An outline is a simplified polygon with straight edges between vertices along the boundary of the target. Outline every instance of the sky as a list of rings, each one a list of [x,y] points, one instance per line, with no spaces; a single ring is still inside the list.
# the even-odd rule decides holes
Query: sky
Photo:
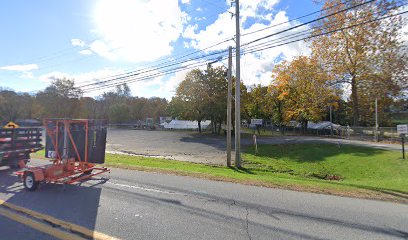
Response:
[[[0,1],[0,87],[12,89],[16,91],[34,93],[45,88],[55,79],[64,77],[75,80],[77,86],[108,79],[119,74],[140,69],[148,69],[161,75],[154,66],[200,49],[205,53],[226,49],[230,46],[234,46],[235,42],[231,40],[208,49],[208,47],[227,39],[232,39],[235,34],[235,18],[230,17],[235,8],[229,0],[58,0],[40,0],[34,1],[14,0],[12,1]],[[252,40],[287,28],[315,18],[319,15],[286,23],[289,20],[318,10],[322,7],[309,0],[241,0],[240,23],[242,45]],[[260,52],[244,54],[241,60],[241,77],[246,85],[260,84],[266,85],[271,82],[271,70],[275,64],[285,59],[289,60],[298,55],[311,54],[307,44],[302,41]],[[129,84],[133,95],[141,97],[164,97],[170,100],[177,86],[185,77],[187,70],[171,74]],[[84,92],[86,96],[98,96],[104,90]],[[285,23],[253,34],[244,34],[280,23]],[[213,65],[226,65],[226,59]],[[310,28],[305,26],[294,31],[300,31]]]

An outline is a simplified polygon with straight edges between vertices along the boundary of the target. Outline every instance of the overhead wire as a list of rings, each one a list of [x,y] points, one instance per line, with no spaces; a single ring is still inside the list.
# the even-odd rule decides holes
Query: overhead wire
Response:
[[[249,32],[241,34],[241,36],[244,36],[267,30],[275,27],[280,26],[284,24],[289,23],[308,17],[312,16],[316,14],[330,9],[342,4],[348,3],[349,2],[353,0],[347,0],[347,1],[335,4],[331,6],[309,13],[293,19],[283,22],[272,25],[267,27]]]
[[[251,49],[245,53],[252,53],[264,50],[273,48],[292,43],[300,41],[303,41],[308,39],[317,37],[334,33],[340,31],[356,27],[362,25],[381,20],[400,15],[405,14],[408,12],[408,11],[405,11],[398,13],[381,17],[363,22],[344,27],[333,30],[326,32],[321,33],[312,35],[304,38],[298,39],[280,44],[276,45],[271,45],[267,44],[264,46],[252,49]]]
[[[309,23],[317,21],[342,12],[361,6],[370,2],[374,1],[375,0],[371,0],[360,4],[356,5],[352,7],[347,8],[334,13],[326,15],[327,16],[320,17],[314,20],[307,22]],[[116,80],[128,77],[129,75],[127,74],[126,76],[120,77],[116,79],[111,79],[104,81],[86,85],[81,86],[79,87],[93,86],[91,85],[101,84],[107,81],[108,81]],[[300,24],[298,25],[285,30],[279,32],[275,34],[275,35],[283,33],[305,25],[306,24]],[[148,70],[143,73],[154,71],[159,69],[161,68],[153,68],[155,69]],[[179,62],[175,62],[177,63],[173,63],[170,65],[168,66],[173,66],[181,63]],[[263,37],[259,39],[262,39],[266,37]],[[258,40],[256,40],[251,41],[254,42]],[[244,46],[247,45],[249,44],[244,44]],[[245,52],[248,53],[248,51]]]
[[[257,47],[269,45],[270,46],[277,43],[282,42],[285,40],[289,40],[293,38],[305,36],[307,36],[313,31],[318,29],[323,30],[321,27],[316,26],[309,29],[304,30],[299,32],[287,35],[277,39],[271,40],[273,41],[259,43],[243,49],[243,50],[254,49]],[[397,6],[387,9],[387,11],[389,11],[394,10],[402,7],[408,5],[408,4],[402,4]],[[334,22],[329,25],[324,27],[327,28],[331,28],[336,26],[339,22]],[[352,20],[357,20],[361,17],[354,17],[351,19],[346,19],[347,22],[350,22]],[[383,11],[381,10],[375,13],[380,13]]]
[[[358,4],[354,6],[349,7],[336,12],[319,17],[315,19],[311,20],[301,24],[296,25],[287,29],[282,30],[275,33],[269,34],[265,36],[248,42],[241,45],[242,46],[246,46],[259,41],[278,35],[282,33],[296,29],[310,24],[324,19],[338,14],[355,8],[362,6],[375,1],[376,0],[369,0],[362,3]]]
[[[349,26],[341,28],[318,34],[312,35],[306,38],[298,39],[281,44],[272,46],[270,46],[258,49],[253,49],[250,51],[245,53],[252,53],[265,50],[265,49],[269,49],[275,47],[281,46],[281,45],[293,43],[293,42],[307,39],[324,35],[330,34],[334,32],[343,30],[351,28],[370,23],[376,21],[378,21],[392,17],[404,14],[408,12],[408,11],[404,11],[399,13],[388,15],[374,19],[356,24]],[[150,79],[157,76],[158,75],[155,75],[151,76],[146,76],[138,80],[143,80]],[[177,71],[186,70],[182,68],[177,68],[175,69],[170,70],[173,71]],[[124,81],[119,84],[121,84],[129,82],[130,81]],[[115,86],[115,84],[113,84],[108,86],[108,87]],[[192,66],[193,69],[196,66]],[[164,73],[162,74],[166,74],[168,73]],[[225,59],[225,58],[226,57],[222,58]]]
[[[166,69],[179,64],[183,64],[195,60],[204,59],[213,55],[221,54],[226,52],[226,50],[218,52],[214,54],[209,54],[202,56],[198,56],[181,61],[185,57],[210,49],[210,48],[221,44],[229,41],[232,39],[227,39],[223,41],[215,44],[206,48],[184,55],[175,62],[173,61],[164,62],[160,64],[156,64],[154,68],[150,69],[144,69],[144,71],[141,69],[117,75],[119,77],[109,78],[104,81],[97,81],[101,79],[97,79],[95,83],[79,86],[79,88],[85,88],[86,91],[96,90],[99,87],[109,87],[119,85],[128,82],[124,79],[134,78],[132,80],[139,78],[144,80],[153,78],[158,76],[156,74],[168,74],[173,73],[179,70],[181,71],[187,68],[182,66],[182,67]],[[292,43],[296,41],[304,40],[310,38],[310,35],[309,37],[287,42],[276,46],[266,45],[263,46],[256,45],[246,49],[240,54],[254,53],[252,52],[262,51],[266,49]],[[353,7],[348,8],[332,14],[318,18],[319,20],[339,13],[368,3],[373,1],[368,1]],[[146,76],[138,76],[146,73],[158,71],[158,70],[164,69],[163,72],[153,74]],[[301,26],[298,25],[281,32],[280,30],[279,34],[292,30]],[[316,19],[309,22],[301,25],[303,26],[312,22],[319,21]],[[289,40],[290,35],[282,37],[284,39]],[[260,38],[265,40],[265,37],[270,37],[270,35]],[[300,33],[296,33],[298,38]],[[225,60],[225,56],[221,58]],[[196,65],[188,65],[193,67]],[[278,41],[283,41],[282,38]],[[249,45],[248,42],[245,46]],[[323,9],[317,12],[325,10]],[[200,62],[195,64],[201,64]],[[277,35],[278,33],[273,34]],[[250,33],[252,34],[256,32]],[[258,46],[258,48],[254,47]]]

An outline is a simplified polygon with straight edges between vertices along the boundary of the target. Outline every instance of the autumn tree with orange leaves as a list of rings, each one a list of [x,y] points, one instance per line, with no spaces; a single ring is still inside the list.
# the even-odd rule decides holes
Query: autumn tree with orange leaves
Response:
[[[395,98],[400,96],[408,86],[406,78],[407,68],[407,47],[401,39],[401,29],[404,25],[401,15],[396,15],[404,1],[398,0],[377,0],[373,1],[357,0],[344,1],[340,0],[324,0],[321,16],[331,16],[322,19],[314,25],[312,34],[316,36],[311,43],[312,55],[333,76],[332,84],[336,84],[341,87],[351,89],[349,100],[352,111],[352,125],[372,125],[374,120],[374,100],[378,98],[380,115],[393,103]],[[380,120],[387,118],[383,116]]]
[[[284,106],[282,113],[284,123],[294,120],[301,122],[303,131],[306,130],[308,121],[320,121],[326,114],[330,103],[336,107],[335,102],[338,98],[335,89],[330,86],[330,77],[314,59],[304,56],[300,56],[290,62],[286,61],[280,64],[276,65],[273,71],[273,81],[269,88],[270,93],[275,93],[279,101],[283,102]]]

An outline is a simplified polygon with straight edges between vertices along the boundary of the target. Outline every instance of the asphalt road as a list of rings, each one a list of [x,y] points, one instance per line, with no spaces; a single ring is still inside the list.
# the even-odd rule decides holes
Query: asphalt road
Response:
[[[333,239],[408,239],[408,205],[325,195],[249,186],[177,176],[116,169],[112,169],[111,175],[105,175],[106,179],[92,180],[80,185],[43,185],[35,192],[26,192],[11,171],[6,170],[0,171],[0,199],[13,204],[119,238],[124,239]],[[43,233],[31,229],[0,216],[0,238],[13,239],[47,239]],[[44,163],[39,161],[33,161],[33,165]]]
[[[144,156],[162,157],[175,160],[215,164],[225,164],[226,154],[226,136],[217,136],[209,134],[199,134],[195,132],[177,131],[157,131],[118,129],[113,128],[108,130],[107,151],[121,153],[129,153]],[[322,143],[349,144],[379,148],[384,149],[400,150],[402,146],[395,144],[389,144],[330,138],[307,136],[282,136],[268,137],[262,136],[257,139],[258,144],[283,144],[306,143]],[[241,142],[244,147],[252,144],[252,137],[243,136]]]

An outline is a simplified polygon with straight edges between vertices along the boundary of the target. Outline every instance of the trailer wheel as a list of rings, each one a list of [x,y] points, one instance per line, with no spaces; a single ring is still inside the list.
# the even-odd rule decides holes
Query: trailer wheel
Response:
[[[30,173],[25,174],[24,177],[23,182],[24,180],[24,187],[29,191],[35,191],[37,188],[39,184],[39,182],[35,180],[34,174],[30,172]]]

